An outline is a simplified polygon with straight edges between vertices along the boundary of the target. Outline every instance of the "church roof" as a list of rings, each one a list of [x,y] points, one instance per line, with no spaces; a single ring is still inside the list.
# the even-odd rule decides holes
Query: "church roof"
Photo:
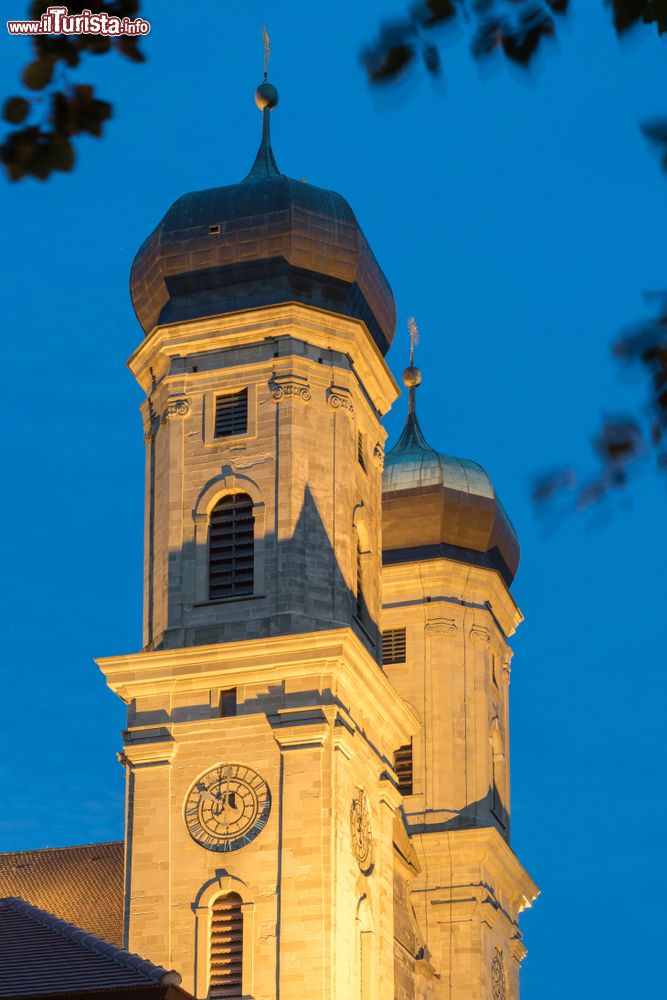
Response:
[[[260,101],[258,90],[258,103],[263,109],[262,139],[253,167],[244,180],[237,184],[184,194],[172,206],[136,254],[131,273],[131,295],[136,314],[147,335],[157,325],[215,316],[234,311],[295,301],[362,320],[384,355],[394,336],[396,314],[393,294],[348,203],[341,195],[280,174],[271,147],[269,129],[271,105]]]
[[[98,938],[20,899],[0,899],[0,998],[48,996],[55,994],[87,994],[113,990],[140,990],[143,997],[145,989],[152,987],[175,987],[181,982],[180,976]],[[164,990],[159,990],[157,995],[164,996]]]
[[[517,571],[520,552],[518,536],[496,493],[490,478],[481,466],[470,460],[458,458],[436,451],[426,441],[416,414],[415,391],[422,379],[419,370],[410,366],[403,376],[409,391],[409,411],[405,427],[395,446],[386,454],[383,476],[382,527],[384,563],[418,560],[446,556],[491,567],[499,571],[509,587]]]
[[[123,887],[124,843],[120,841],[107,843],[6,853],[0,855],[0,897],[18,897],[57,916],[110,943],[120,946],[123,935]]]

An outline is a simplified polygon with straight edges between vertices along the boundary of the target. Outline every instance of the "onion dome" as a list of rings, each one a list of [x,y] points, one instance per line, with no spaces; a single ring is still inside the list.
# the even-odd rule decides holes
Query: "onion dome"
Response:
[[[509,587],[516,573],[520,552],[517,535],[484,469],[474,462],[449,456],[435,451],[426,441],[416,416],[415,391],[421,380],[421,372],[411,364],[404,372],[404,384],[409,388],[409,412],[405,427],[397,443],[386,455],[383,477],[383,559],[386,564],[445,556],[498,570]]]
[[[257,88],[256,101],[262,113],[262,138],[253,167],[242,183],[182,195],[137,252],[131,271],[131,294],[135,312],[147,335],[155,326],[215,316],[230,312],[294,301],[364,321],[382,354],[388,350],[395,330],[395,307],[393,294],[348,203],[340,195],[282,175],[277,167],[270,143],[270,115],[278,100],[277,90],[266,81]]]

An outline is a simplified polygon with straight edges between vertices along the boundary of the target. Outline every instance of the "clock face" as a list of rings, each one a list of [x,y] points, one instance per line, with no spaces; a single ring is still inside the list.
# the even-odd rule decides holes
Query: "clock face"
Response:
[[[226,763],[213,768],[197,780],[188,794],[185,805],[185,821],[190,834],[195,841],[206,849],[222,852],[236,850],[251,842],[266,825],[271,807],[271,798],[268,785],[256,772],[242,765]]]

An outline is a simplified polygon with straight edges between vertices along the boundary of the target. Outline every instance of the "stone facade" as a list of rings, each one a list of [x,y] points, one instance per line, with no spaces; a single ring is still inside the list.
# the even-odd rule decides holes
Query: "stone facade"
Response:
[[[367,609],[361,634],[376,655],[380,612],[381,524],[381,455],[386,433],[379,421],[398,394],[392,376],[359,323],[294,305],[258,310],[162,330],[144,343],[129,364],[149,395],[143,409],[146,449],[145,646],[160,649],[339,627],[353,627],[357,539],[361,544]],[[245,601],[219,604],[207,600],[207,542],[210,512],[217,499],[228,492],[245,492],[254,500],[256,591]],[[248,428],[244,435],[217,439],[212,434],[216,397],[240,389],[248,390]]]
[[[385,435],[380,421],[397,396],[397,384],[362,321],[290,303],[155,328],[129,363],[147,395],[143,413],[146,448],[145,648],[138,654],[98,660],[110,686],[129,707],[122,759],[127,775],[125,942],[128,948],[182,975],[184,988],[196,995],[293,1000],[517,1000],[519,965],[524,954],[517,917],[538,891],[509,848],[509,638],[522,619],[500,572],[453,555],[409,556],[382,566],[382,471]],[[253,517],[253,591],[228,600],[209,599],[210,514],[221,497],[241,493],[251,498]],[[237,934],[243,935],[234,993],[213,993],[213,906],[222,897],[240,901]],[[247,390],[247,428],[243,434],[215,437],[216,398]],[[237,775],[266,790],[263,811],[235,842],[227,832],[253,794]],[[381,631],[406,629],[406,663],[381,665]],[[394,766],[396,750],[412,744],[412,790],[402,796]]]

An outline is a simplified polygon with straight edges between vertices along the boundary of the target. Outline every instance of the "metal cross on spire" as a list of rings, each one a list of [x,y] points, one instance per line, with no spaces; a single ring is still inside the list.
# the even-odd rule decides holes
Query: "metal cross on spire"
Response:
[[[262,34],[263,35],[264,57],[264,79],[266,82],[268,71],[268,66],[270,55],[270,38],[267,25],[265,23]]]
[[[414,317],[409,317],[408,322],[408,327],[410,339],[410,366],[414,366],[414,356],[415,348],[419,342],[419,331]]]

